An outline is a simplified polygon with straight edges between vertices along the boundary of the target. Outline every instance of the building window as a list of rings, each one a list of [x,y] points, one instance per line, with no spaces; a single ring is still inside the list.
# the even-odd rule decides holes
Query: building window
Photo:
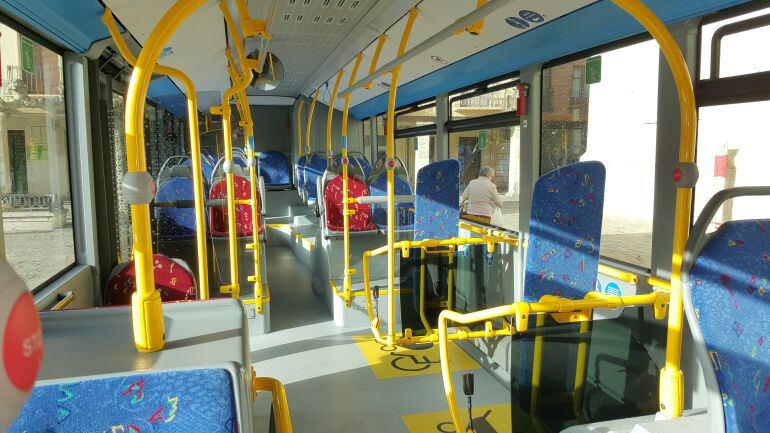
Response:
[[[657,120],[657,97],[659,48],[652,40],[601,53],[601,82],[585,85],[586,58],[543,69],[543,83],[550,83],[549,88],[543,87],[543,98],[552,101],[549,107],[544,106],[542,113],[541,161],[541,175],[568,164],[580,161],[597,160],[603,162],[607,170],[601,249],[601,256],[649,270],[651,263],[653,207]]]
[[[0,194],[3,222],[0,232],[0,244],[8,261],[25,282],[30,290],[35,290],[71,267],[75,262],[68,160],[67,133],[62,65],[63,61],[60,55],[4,24],[0,24],[0,56],[3,62],[2,81],[0,85],[0,141],[2,148],[0,159]]]
[[[770,185],[770,174],[766,168],[766,163],[770,158],[770,148],[760,131],[770,116],[770,94],[764,101],[754,93],[742,101],[731,97],[729,101],[714,100],[699,108],[699,121],[697,163],[700,175],[694,194],[694,216],[698,216],[710,198],[723,189],[742,186],[759,186]],[[741,22],[770,13],[770,7],[749,13],[723,19],[703,25],[701,33],[701,80],[711,80],[711,86],[732,89],[733,84],[721,80],[726,77],[731,77],[732,81],[748,79],[751,87],[758,85],[760,80],[769,81],[770,77],[757,73],[770,71],[768,56],[759,54],[757,48],[770,45],[770,25],[726,35],[721,42],[719,73],[711,77],[710,65],[712,40],[716,31],[726,25]],[[770,213],[770,201],[765,197],[747,197],[725,202],[712,221],[711,231],[726,221],[745,219],[764,218]]]

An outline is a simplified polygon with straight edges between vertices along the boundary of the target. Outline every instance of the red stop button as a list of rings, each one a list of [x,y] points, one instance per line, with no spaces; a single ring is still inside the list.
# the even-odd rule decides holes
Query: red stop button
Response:
[[[11,383],[18,389],[22,391],[29,391],[33,386],[42,361],[43,352],[42,347],[42,335],[41,326],[32,296],[28,293],[24,293],[17,300],[11,310],[5,325],[2,350],[4,370]]]
[[[676,168],[673,170],[672,177],[674,182],[677,183],[681,182],[684,176],[683,170],[680,168]]]

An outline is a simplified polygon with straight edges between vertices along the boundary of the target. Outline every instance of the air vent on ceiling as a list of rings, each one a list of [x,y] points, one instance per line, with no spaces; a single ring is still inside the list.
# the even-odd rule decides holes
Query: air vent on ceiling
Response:
[[[283,18],[283,22],[284,20],[285,22],[290,20],[291,19],[291,15],[289,14],[285,14]]]
[[[302,23],[303,18],[304,18],[302,14],[296,16],[296,22],[300,23],[301,21]]]
[[[303,0],[303,5],[305,6],[309,6],[311,4],[311,0]]]
[[[347,0],[338,0],[337,6],[336,6],[338,9],[343,7],[346,1]]]
[[[346,20],[346,18],[345,17],[341,17],[336,24],[341,25],[345,24]]]
[[[335,17],[327,17],[326,21],[324,22],[327,24],[331,24],[333,22],[334,18]]]
[[[355,9],[360,3],[360,1],[359,0],[355,0],[351,3],[350,8],[351,9]]]
[[[321,17],[317,15],[313,18],[312,22],[315,23],[316,23],[320,22],[321,18]]]
[[[297,0],[288,0],[288,5],[292,6],[295,5],[296,1]]]
[[[322,4],[323,7],[329,7],[329,6],[331,2],[331,0],[324,0]]]

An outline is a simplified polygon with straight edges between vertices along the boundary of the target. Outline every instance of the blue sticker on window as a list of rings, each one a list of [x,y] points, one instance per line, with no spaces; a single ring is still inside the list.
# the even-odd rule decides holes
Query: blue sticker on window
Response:
[[[513,27],[520,29],[526,29],[529,27],[529,23],[526,21],[520,18],[516,17],[507,17],[506,19],[506,23],[507,23]]]
[[[540,23],[545,20],[544,16],[536,12],[528,10],[523,10],[519,12],[519,16],[525,20],[534,23]]]

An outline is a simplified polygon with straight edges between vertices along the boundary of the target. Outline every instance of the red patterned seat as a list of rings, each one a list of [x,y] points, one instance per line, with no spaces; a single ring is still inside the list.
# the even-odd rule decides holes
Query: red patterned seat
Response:
[[[343,204],[343,177],[339,175],[327,182],[324,191],[324,198],[326,225],[328,230],[333,231],[344,231]],[[351,215],[349,220],[351,232],[371,231],[377,229],[371,218],[371,209],[370,205],[350,204],[348,209],[355,210],[355,214]],[[365,184],[359,180],[353,177],[349,177],[348,184],[348,198],[356,198],[370,195]]]
[[[194,275],[184,263],[175,260],[161,254],[153,254],[154,277],[156,289],[160,291],[162,301],[183,301],[196,299],[196,291]],[[136,291],[135,267],[133,261],[116,266],[108,281],[104,301],[105,306],[126,305],[131,304],[131,295]]]
[[[211,236],[224,237],[228,236],[228,223],[227,225],[228,212],[226,204],[209,207],[210,224]],[[253,231],[251,206],[244,204],[238,204],[236,207],[236,230],[237,236],[251,236]],[[234,180],[235,200],[247,200],[251,198],[251,185],[248,179],[238,176],[233,176]],[[227,190],[226,179],[224,178],[215,183],[210,192],[210,199],[227,199]],[[258,218],[258,233],[262,235],[263,229],[261,222],[261,218]]]

